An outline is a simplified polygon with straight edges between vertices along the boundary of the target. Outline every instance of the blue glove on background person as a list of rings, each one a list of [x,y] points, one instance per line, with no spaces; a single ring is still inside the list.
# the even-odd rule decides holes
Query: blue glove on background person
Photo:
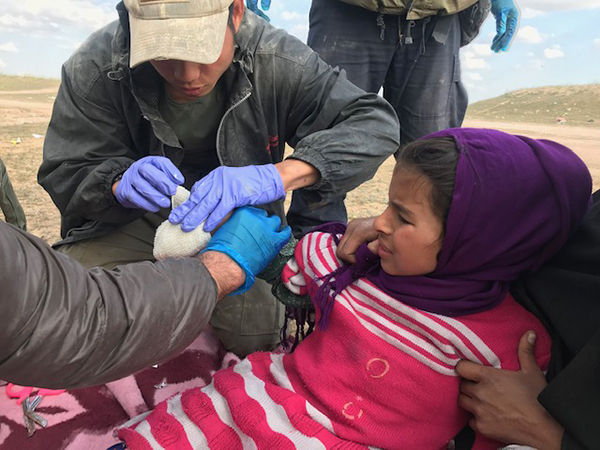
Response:
[[[492,42],[491,46],[491,50],[497,53],[507,50],[516,32],[518,25],[519,12],[513,0],[492,0],[491,11],[496,20],[496,29],[497,33]]]
[[[226,254],[238,264],[245,273],[246,277],[244,284],[229,295],[235,295],[245,292],[254,284],[255,276],[262,272],[275,257],[291,237],[291,229],[288,225],[280,231],[281,222],[278,216],[268,217],[266,211],[256,208],[247,206],[237,209],[231,216],[215,233],[202,253],[209,251],[217,251]]]
[[[168,158],[159,156],[146,156],[132,164],[124,173],[115,190],[115,197],[120,204],[127,208],[139,208],[156,213],[160,208],[167,208],[171,206],[171,198],[175,193],[178,186],[184,183],[184,178],[180,171]]]
[[[249,205],[260,205],[284,198],[285,192],[282,179],[278,171],[273,164],[251,165],[243,167],[234,167],[220,166],[193,185],[189,199],[170,213],[169,221],[174,224],[181,224],[182,231],[192,231],[205,221],[204,230],[210,232],[219,224],[230,211],[238,207]]]
[[[261,11],[258,7],[258,0],[246,0],[246,7],[253,12],[268,22],[270,21],[269,17]],[[261,7],[264,11],[268,10],[270,6],[271,0],[261,0]]]

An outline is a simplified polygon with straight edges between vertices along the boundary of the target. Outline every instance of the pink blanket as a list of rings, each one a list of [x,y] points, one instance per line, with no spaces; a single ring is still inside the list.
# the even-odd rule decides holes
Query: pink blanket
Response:
[[[239,361],[234,354],[226,352],[210,328],[202,334],[194,343],[178,356],[156,367],[151,367],[132,376],[101,386],[67,391],[59,395],[44,397],[35,411],[49,422],[46,428],[38,427],[33,437],[28,437],[23,417],[23,410],[14,399],[8,398],[4,388],[0,388],[0,450],[26,449],[31,450],[65,449],[70,450],[93,449],[104,450],[119,441],[113,436],[115,428],[135,416],[151,409],[158,403],[188,388],[207,385],[215,371]]]

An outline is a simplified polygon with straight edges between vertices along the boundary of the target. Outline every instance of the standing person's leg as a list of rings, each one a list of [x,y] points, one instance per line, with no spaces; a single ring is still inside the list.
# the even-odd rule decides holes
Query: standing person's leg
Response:
[[[360,7],[344,3],[339,0],[312,0],[309,18],[309,31],[307,43],[326,62],[333,67],[337,66],[345,70],[349,80],[365,91],[377,93],[383,84],[384,80],[398,43],[398,32],[396,16],[382,16],[378,19],[378,14]]]
[[[460,25],[457,14],[443,19],[446,23],[441,23],[440,17],[415,21],[411,29],[412,44],[403,43],[394,58],[384,84],[384,96],[395,108],[400,121],[401,131],[401,144],[406,144],[426,135],[443,129],[461,126],[468,104],[467,94],[461,80],[459,53],[460,47]],[[406,30],[412,22],[403,21],[403,34],[406,38]]]
[[[308,44],[326,62],[330,65],[344,70],[349,81],[368,92],[378,93],[381,88],[398,43],[397,18],[393,16],[380,16],[374,12],[336,0],[313,0],[310,10]],[[347,223],[347,214],[344,202],[346,195],[341,194],[329,199],[326,205],[315,208],[311,202],[308,193],[294,192],[292,199],[292,203],[287,216],[297,237],[309,231],[315,223],[338,222]]]
[[[284,309],[277,299],[272,295],[269,284],[257,278],[254,286],[244,294],[227,297],[218,302],[210,322],[226,348],[241,356],[245,356],[250,352],[271,350],[279,344],[281,329],[284,317]],[[168,216],[169,210],[161,210],[158,214],[148,213],[143,217],[107,235],[78,242],[59,246],[57,250],[77,260],[87,267],[100,266],[110,270],[119,265],[142,261],[155,261],[152,253],[156,229]]]
[[[0,158],[0,209],[4,215],[6,222],[16,226],[26,231],[26,219],[25,214],[18,200],[11,183],[5,166],[2,160]]]

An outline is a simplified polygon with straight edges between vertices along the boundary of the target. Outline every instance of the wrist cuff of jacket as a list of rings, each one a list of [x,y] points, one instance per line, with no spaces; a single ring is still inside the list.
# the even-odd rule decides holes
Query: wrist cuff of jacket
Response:
[[[228,294],[228,296],[237,295],[246,292],[251,288],[255,281],[255,277],[242,256],[236,251],[230,248],[217,243],[210,244],[199,253],[201,254],[208,251],[215,251],[223,253],[230,257],[245,273],[245,280],[244,284],[232,292]]]
[[[123,176],[130,166],[130,165],[125,167],[121,167],[112,172],[112,176],[111,187],[117,182],[121,180]]]
[[[129,167],[130,166],[126,167],[122,167],[114,171],[109,175],[108,180],[111,180],[109,185],[109,189],[108,189],[111,195],[111,197],[114,197],[113,192],[113,188],[114,184],[120,181],[123,177],[123,176]]]
[[[118,205],[121,207],[123,207],[116,197],[113,191],[113,187],[116,182],[120,181],[125,173],[129,166],[125,167],[120,167],[115,169],[108,173],[105,179],[106,186],[104,186],[105,190],[104,197],[113,205]]]

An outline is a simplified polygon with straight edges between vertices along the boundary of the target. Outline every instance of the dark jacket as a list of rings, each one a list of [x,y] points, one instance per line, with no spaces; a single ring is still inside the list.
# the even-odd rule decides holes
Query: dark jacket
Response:
[[[176,355],[191,343],[206,326],[217,300],[217,285],[206,268],[197,258],[171,259],[156,263],[143,262],[124,266],[114,271],[97,268],[88,270],[75,261],[53,250],[43,241],[11,225],[0,223],[0,379],[23,385],[54,388],[70,388],[99,384],[118,379]]]
[[[218,129],[217,152],[222,165],[239,166],[280,162],[284,158],[285,142],[295,149],[292,157],[309,163],[320,171],[321,179],[316,185],[298,191],[314,207],[326,204],[330,196],[347,192],[372,177],[381,163],[398,148],[399,125],[393,108],[379,96],[365,93],[346,80],[344,73],[328,66],[308,47],[284,31],[275,28],[247,11],[236,37],[236,50],[233,63],[223,76],[225,91],[229,93],[226,112]],[[136,160],[149,154],[167,156],[179,165],[184,153],[172,129],[162,118],[158,109],[160,77],[148,62],[131,71],[128,67],[128,17],[123,5],[118,4],[120,19],[93,34],[63,66],[61,84],[44,144],[44,158],[38,176],[40,184],[47,190],[62,214],[62,234],[65,243],[105,234],[124,224],[142,216],[145,211],[126,209],[117,203],[110,190],[114,178]],[[306,210],[302,221],[315,225],[323,222]],[[269,209],[283,217],[283,202],[278,202]]]
[[[565,429],[562,445],[563,450],[582,450],[598,448],[600,440],[600,204],[600,190],[594,194],[594,203],[580,227],[561,251],[540,269],[517,282],[511,290],[516,299],[540,318],[548,330],[553,340],[552,356],[547,376],[549,383],[537,399]]]

